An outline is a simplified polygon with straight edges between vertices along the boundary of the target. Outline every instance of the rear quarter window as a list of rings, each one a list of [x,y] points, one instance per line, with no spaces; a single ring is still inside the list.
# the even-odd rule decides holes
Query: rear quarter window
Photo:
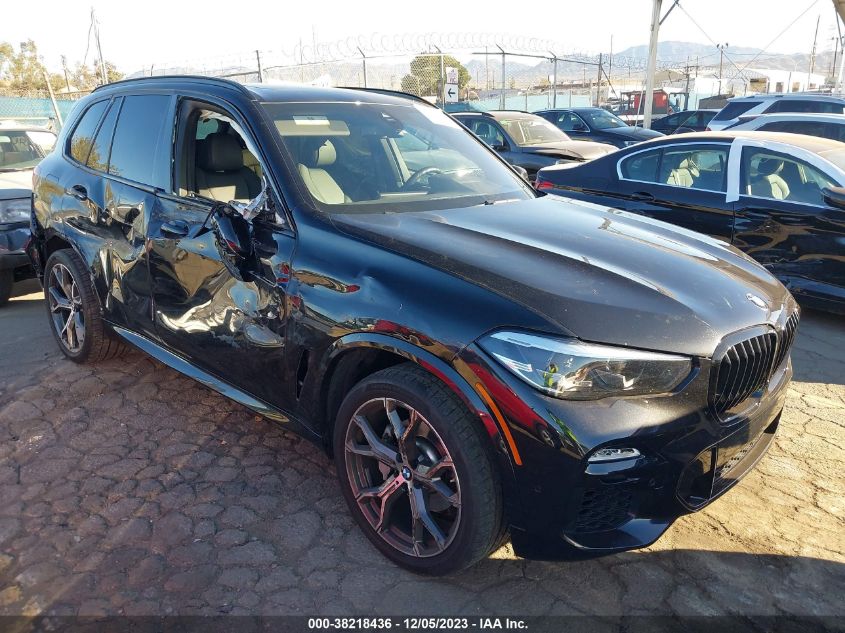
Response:
[[[108,100],[103,100],[95,103],[88,107],[70,137],[69,146],[70,156],[80,163],[85,164],[87,160],[94,142],[94,137],[103,114],[109,102]]]
[[[620,166],[620,171],[623,178],[626,179],[650,182],[657,182],[657,172],[661,150],[655,150],[653,151],[635,154],[622,160]]]

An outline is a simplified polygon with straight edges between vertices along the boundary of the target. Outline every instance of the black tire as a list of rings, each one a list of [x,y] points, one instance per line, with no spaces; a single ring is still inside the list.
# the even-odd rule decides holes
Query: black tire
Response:
[[[397,564],[414,572],[431,575],[444,575],[470,566],[487,556],[502,544],[506,531],[503,516],[501,488],[489,440],[481,425],[452,391],[430,374],[414,363],[406,363],[377,372],[361,381],[348,393],[339,409],[334,429],[333,444],[337,471],[344,497],[355,519],[370,541],[388,558]],[[377,400],[386,398],[406,404],[418,412],[427,429],[432,429],[447,450],[453,464],[460,512],[447,545],[437,553],[424,556],[405,553],[390,543],[375,529],[356,500],[353,489],[357,484],[348,467],[355,468],[356,455],[347,451],[348,431],[357,432],[357,424],[352,421],[354,415]],[[419,491],[424,487],[409,480],[400,486],[408,486],[405,495],[411,496],[414,485]],[[436,496],[431,492],[426,510],[432,509],[431,499]],[[386,483],[389,475],[383,475]]]
[[[4,306],[8,301],[11,295],[14,279],[12,270],[0,270],[0,307]]]
[[[70,359],[78,363],[92,363],[110,359],[120,355],[126,351],[126,346],[111,336],[102,320],[100,305],[91,279],[81,258],[73,250],[65,249],[54,252],[49,258],[45,267],[44,284],[45,302],[50,328],[62,352]],[[60,333],[54,314],[50,291],[54,273],[67,271],[75,284],[76,311],[81,316],[82,330],[81,342],[77,348],[72,348]]]

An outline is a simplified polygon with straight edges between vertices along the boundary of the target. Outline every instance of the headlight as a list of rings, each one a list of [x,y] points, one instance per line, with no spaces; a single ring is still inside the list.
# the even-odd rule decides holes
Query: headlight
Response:
[[[31,200],[28,198],[20,198],[22,199],[0,200],[0,223],[7,223],[28,222],[30,217],[31,205]]]
[[[503,331],[495,333],[480,340],[479,345],[519,378],[547,394],[558,398],[584,400],[616,396],[659,394],[670,392],[688,376],[692,368],[691,358],[587,343],[574,339],[556,339],[524,333]]]

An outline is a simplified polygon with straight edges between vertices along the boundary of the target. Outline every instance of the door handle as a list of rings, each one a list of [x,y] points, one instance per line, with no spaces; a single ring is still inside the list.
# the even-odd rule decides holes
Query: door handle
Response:
[[[631,197],[633,200],[645,202],[652,202],[656,199],[653,194],[646,192],[636,192],[631,195]]]
[[[173,220],[162,223],[161,227],[162,234],[164,233],[179,237],[185,237],[189,232],[189,227],[187,223],[181,220]]]
[[[87,189],[81,184],[76,184],[71,187],[66,193],[76,199],[82,201],[88,201]]]

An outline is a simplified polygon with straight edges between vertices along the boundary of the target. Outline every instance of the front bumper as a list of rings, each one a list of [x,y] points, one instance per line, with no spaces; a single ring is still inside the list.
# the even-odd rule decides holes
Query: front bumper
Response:
[[[0,271],[12,271],[17,282],[35,275],[24,248],[30,236],[30,230],[28,224],[22,224],[0,225]]]
[[[459,369],[472,384],[481,383],[492,397],[506,423],[523,465],[513,467],[515,499],[506,500],[514,549],[520,555],[533,558],[571,557],[573,550],[598,554],[641,548],[654,542],[679,516],[703,508],[737,483],[760,459],[774,438],[792,371],[788,358],[744,412],[725,423],[713,415],[707,403],[711,371],[710,362],[703,358],[685,383],[673,395],[653,398],[623,398],[588,401],[568,401],[545,396],[518,380],[475,346],[470,346],[459,356]],[[588,459],[597,449],[608,448],[635,448],[640,454],[632,458],[594,463]]]

